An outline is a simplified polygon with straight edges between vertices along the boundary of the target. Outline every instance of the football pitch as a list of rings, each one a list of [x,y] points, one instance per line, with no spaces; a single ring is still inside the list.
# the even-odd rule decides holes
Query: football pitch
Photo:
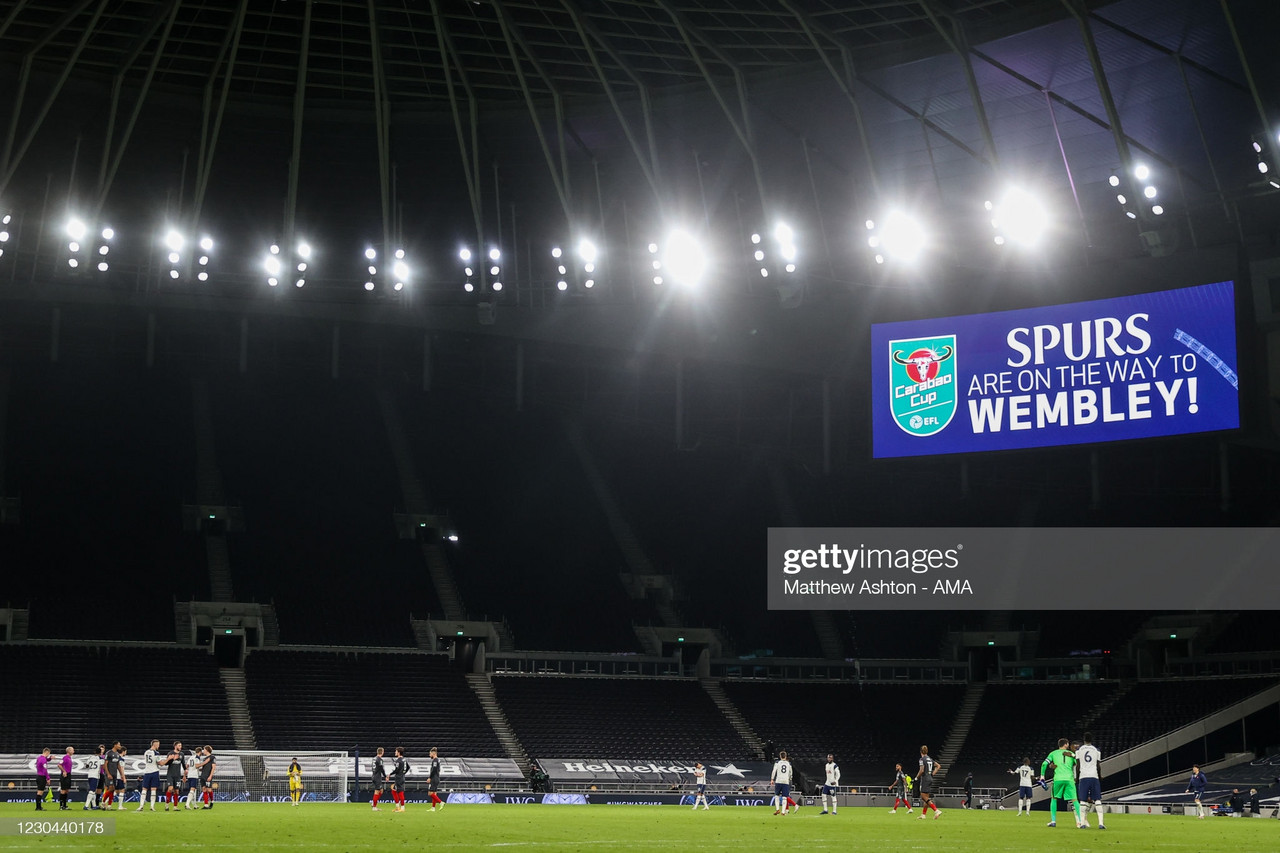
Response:
[[[985,853],[989,851],[1101,850],[1199,853],[1212,850],[1271,851],[1280,848],[1280,829],[1275,821],[1247,818],[1196,818],[1166,815],[1110,815],[1106,831],[1096,829],[1076,830],[1069,816],[1055,828],[1046,828],[1047,812],[1018,817],[1015,812],[946,810],[938,821],[876,808],[846,808],[835,816],[823,816],[812,806],[786,817],[774,817],[769,808],[716,807],[707,812],[672,806],[451,805],[434,814],[425,806],[410,805],[404,814],[386,808],[375,814],[365,805],[222,804],[209,811],[168,813],[110,812],[116,828],[114,836],[13,835],[13,818],[70,821],[106,817],[106,812],[56,811],[35,812],[30,804],[0,804],[0,818],[7,834],[0,835],[0,849],[163,851],[357,851],[398,849],[457,850],[520,849],[538,851],[842,850],[846,851],[927,850],[948,853]]]

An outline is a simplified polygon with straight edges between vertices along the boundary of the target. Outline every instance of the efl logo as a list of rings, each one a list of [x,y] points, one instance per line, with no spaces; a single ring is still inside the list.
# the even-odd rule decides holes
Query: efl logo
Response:
[[[924,437],[938,433],[950,423],[957,409],[956,370],[956,335],[889,341],[891,410],[895,421],[902,430],[913,436]]]

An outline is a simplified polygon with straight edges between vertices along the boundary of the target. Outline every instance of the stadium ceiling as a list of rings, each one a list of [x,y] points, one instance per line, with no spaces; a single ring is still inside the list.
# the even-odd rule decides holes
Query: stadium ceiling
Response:
[[[1127,230],[1107,177],[1140,161],[1151,166],[1173,214],[1186,215],[1193,241],[1252,227],[1256,216],[1233,208],[1269,193],[1249,144],[1255,136],[1279,148],[1273,125],[1280,57],[1270,46],[1269,0],[553,0],[9,0],[0,6],[0,90],[12,94],[0,108],[0,198],[33,211],[64,185],[78,208],[153,219],[160,205],[170,220],[273,239],[353,223],[426,254],[425,244],[481,244],[512,235],[519,206],[522,239],[561,239],[582,222],[644,246],[650,225],[678,212],[751,232],[781,213],[794,220],[811,257],[822,232],[832,279],[853,255],[838,237],[899,200],[957,216],[1015,177],[1053,195],[1080,246],[1139,240]]]
[[[854,52],[860,65],[879,65],[946,51],[959,31],[975,44],[1069,16],[1062,0],[729,0],[674,2],[670,0],[558,0],[554,2],[512,2],[491,0],[77,0],[15,0],[0,27],[0,54],[35,58],[54,67],[74,60],[80,70],[111,77],[122,70],[141,80],[148,57],[160,47],[154,85],[200,89],[235,50],[232,97],[292,99],[296,91],[299,67],[305,62],[307,96],[369,103],[377,91],[396,108],[448,100],[448,67],[483,100],[519,100],[527,89],[535,96],[601,95],[604,88],[664,87],[704,83],[703,63],[719,76],[738,68],[751,77],[819,62],[819,48],[834,57],[844,48]]]

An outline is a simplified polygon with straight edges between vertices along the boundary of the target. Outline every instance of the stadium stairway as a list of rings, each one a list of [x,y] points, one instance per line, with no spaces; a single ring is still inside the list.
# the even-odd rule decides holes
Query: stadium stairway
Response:
[[[466,611],[455,581],[443,551],[438,544],[422,544],[421,550],[436,592],[447,620],[452,621],[463,621],[467,619]]]
[[[231,578],[229,554],[225,537],[208,532],[205,536],[206,555],[212,600],[216,602],[234,602],[234,595]]]
[[[531,766],[532,761],[518,739],[511,725],[497,700],[495,691],[488,675],[483,673],[469,673],[465,676],[468,684],[479,700],[487,718],[508,757],[515,762],[523,774]]]
[[[256,740],[247,699],[245,676],[243,668],[219,668],[219,677],[223,685],[229,708],[236,750],[253,750],[257,748]]]
[[[941,764],[941,768],[935,775],[939,784],[945,783],[948,772],[954,760],[960,753],[966,741],[986,688],[986,682],[969,683],[946,740],[936,758]]]
[[[1094,707],[1092,711],[1077,723],[1075,730],[1082,732],[1090,730],[1095,722],[1111,709],[1120,699],[1132,690],[1136,682],[1128,681],[1122,683],[1104,700]]]
[[[25,608],[20,609],[13,609],[11,612],[11,620],[9,641],[24,641],[28,639],[29,631],[29,610]]]
[[[831,611],[821,610],[813,610],[811,614],[814,629],[819,641],[824,657],[830,660],[844,660],[845,652],[839,629]]]
[[[189,603],[175,600],[174,604],[175,626],[175,643],[180,646],[191,646],[195,644],[194,625],[191,613],[191,607]]]
[[[724,691],[719,681],[707,677],[699,680],[702,687],[734,729],[753,751],[759,760],[765,760],[770,757],[765,755],[765,748],[764,743],[747,722],[744,716]]]

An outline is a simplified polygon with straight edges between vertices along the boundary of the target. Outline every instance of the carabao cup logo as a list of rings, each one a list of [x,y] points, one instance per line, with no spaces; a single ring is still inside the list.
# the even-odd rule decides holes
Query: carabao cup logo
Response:
[[[951,422],[957,407],[956,336],[950,335],[889,342],[890,395],[891,411],[897,425],[910,436],[924,437],[938,433]]]

